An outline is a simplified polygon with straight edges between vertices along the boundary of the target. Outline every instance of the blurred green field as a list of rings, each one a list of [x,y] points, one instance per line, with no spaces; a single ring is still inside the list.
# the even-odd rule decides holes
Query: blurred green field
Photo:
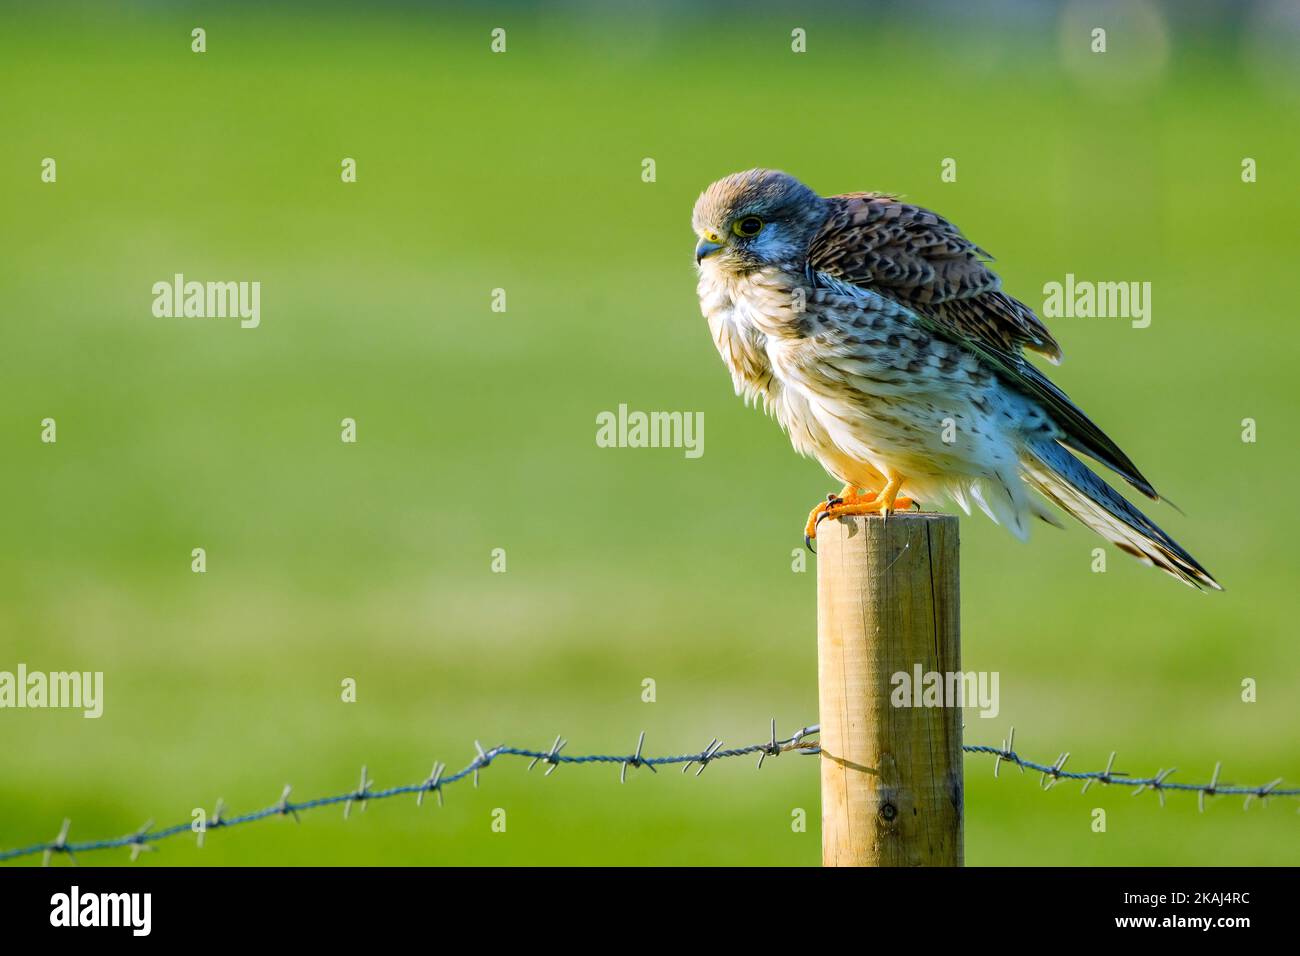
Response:
[[[1228,588],[1202,596],[1112,550],[1107,574],[1092,574],[1088,532],[1041,527],[1025,546],[981,516],[963,520],[964,666],[1001,672],[1002,712],[995,721],[967,712],[966,741],[997,744],[1014,723],[1021,753],[1096,768],[1117,748],[1121,770],[1204,778],[1221,759],[1226,782],[1300,779],[1294,489],[1297,219],[1295,98],[1249,72],[1233,35],[1169,29],[1167,58],[1146,86],[1097,89],[1087,71],[1148,59],[1117,31],[1107,60],[1067,69],[1051,15],[1008,26],[797,15],[559,11],[546,18],[526,7],[313,12],[205,5],[186,11],[104,6],[0,12],[2,329],[0,669],[104,670],[106,712],[0,711],[0,849],[51,838],[66,816],[77,840],[181,821],[221,797],[232,811],[351,787],[363,762],[380,787],[423,779],[435,757],[459,768],[481,742],[544,746],[562,731],[572,752],[626,752],[643,728],[656,754],[760,740],[774,714],[784,733],[816,719],[815,568],[790,570],[804,514],[833,484],[767,421],[735,398],[695,302],[690,206],[709,180],[752,165],[783,167],[824,193],[885,188],[942,211],[996,256],[1008,290],[1038,306],[1043,283],[1065,277],[1153,282],[1153,325],[1141,331],[1116,318],[1053,321],[1068,360],[1052,374],[1186,512],[1152,511]],[[756,773],[748,760],[717,764],[701,777],[565,767],[547,779],[505,761],[437,807],[387,800],[344,823],[335,809],[164,845],[140,864],[817,864],[817,763],[787,755]],[[1294,864],[1300,861],[1295,804],[1195,803],[1038,782],[967,758],[967,861],[972,864]],[[174,275],[262,282],[262,325],[152,317],[152,284]],[[705,412],[705,454],[595,447],[595,415],[619,407]],[[508,53],[489,53],[488,31],[508,28]],[[1242,156],[1259,160],[1259,182],[1240,182]],[[358,420],[358,444],[339,442],[341,418]],[[794,25],[808,29],[809,53],[789,51]],[[340,183],[341,158],[358,159],[358,183]],[[190,53],[190,29],[206,27],[208,53]],[[207,548],[208,573],[190,573],[191,548]],[[58,444],[38,441],[44,417],[58,419]],[[939,182],[941,158],[958,159],[958,182]],[[57,158],[57,184],[39,181],[45,156]],[[1240,702],[1245,677],[1258,680],[1258,703]],[[339,701],[345,677],[358,681],[358,702]],[[1089,828],[1096,806],[1110,814],[1105,835]],[[492,549],[506,549],[508,572],[491,573]],[[509,294],[505,315],[488,309],[496,287]],[[1258,442],[1240,441],[1245,417],[1258,421]],[[119,852],[81,857],[82,864],[124,862]],[[507,833],[491,832],[493,809],[507,810]],[[791,832],[795,808],[808,812],[808,833]],[[641,182],[644,157],[656,159],[657,182]],[[656,680],[657,702],[641,702],[643,679]]]

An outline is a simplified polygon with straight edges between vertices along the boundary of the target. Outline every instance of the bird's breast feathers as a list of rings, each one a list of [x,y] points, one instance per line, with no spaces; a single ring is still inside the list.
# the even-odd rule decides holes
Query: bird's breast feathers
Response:
[[[928,332],[906,308],[871,291],[826,276],[772,269],[735,277],[707,267],[701,271],[699,290],[702,310],[737,391],[749,401],[759,401],[779,420],[800,452],[818,457],[833,472],[829,462],[846,458],[921,475],[966,472],[974,462],[954,460],[952,443],[943,441],[945,419],[953,428],[981,439],[979,445],[996,445],[996,429],[980,426],[1001,411],[989,398],[994,379],[968,351]],[[1001,456],[1001,450],[992,446],[976,457]],[[974,450],[968,441],[963,458]]]

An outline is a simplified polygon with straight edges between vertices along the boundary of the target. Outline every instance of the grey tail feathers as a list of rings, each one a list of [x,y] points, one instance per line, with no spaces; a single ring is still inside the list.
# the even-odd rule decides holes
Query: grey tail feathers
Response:
[[[1191,555],[1062,445],[1053,440],[1039,440],[1029,446],[1022,459],[1025,480],[1044,496],[1120,549],[1196,588],[1223,589]]]

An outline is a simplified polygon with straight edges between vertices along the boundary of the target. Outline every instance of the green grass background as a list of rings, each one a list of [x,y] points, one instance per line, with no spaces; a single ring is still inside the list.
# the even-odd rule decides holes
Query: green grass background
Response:
[[[263,9],[253,5],[165,10],[143,5],[7,8],[0,16],[2,238],[0,668],[104,670],[107,712],[97,722],[59,711],[0,711],[0,848],[49,839],[68,816],[76,840],[180,821],[221,797],[235,810],[350,788],[364,762],[379,786],[422,780],[435,758],[462,767],[476,740],[542,746],[562,731],[572,752],[627,752],[643,728],[655,754],[761,740],[773,714],[784,732],[816,719],[815,570],[791,571],[805,509],[833,485],[765,419],[735,399],[695,301],[689,209],[709,180],[754,164],[787,168],[822,192],[888,188],[941,211],[997,256],[1007,288],[1037,307],[1043,283],[1064,277],[1153,282],[1153,325],[1140,331],[1117,319],[1056,319],[1067,362],[1052,374],[1184,510],[1152,513],[1226,584],[1226,594],[1200,595],[1112,550],[1107,574],[1092,574],[1088,532],[1041,527],[1025,546],[980,516],[962,521],[964,666],[1001,672],[1002,712],[995,721],[967,712],[966,741],[996,744],[1014,723],[1022,753],[1095,769],[1117,748],[1121,770],[1205,778],[1219,758],[1234,783],[1300,777],[1295,541],[1297,154],[1294,89],[1251,68],[1239,34],[1167,18],[1163,61],[1138,33],[1112,29],[1109,53],[1069,65],[1053,9],[1012,21],[806,11],[479,8]],[[817,762],[787,755],[756,772],[749,760],[716,764],[699,778],[564,767],[547,779],[506,761],[418,812],[409,797],[375,804],[345,824],[335,809],[164,845],[140,864],[816,864],[819,860]],[[1050,792],[978,755],[966,760],[969,864],[1295,864],[1296,805],[1170,799],[1062,785]],[[173,275],[262,281],[262,325],[152,317],[150,286]],[[595,414],[619,406],[705,412],[705,454],[595,447]],[[508,28],[508,54],[489,54],[488,32]],[[792,26],[808,30],[808,54],[789,52]],[[1241,157],[1258,159],[1259,182],[1240,182]],[[340,183],[342,157],[358,159],[359,182]],[[208,573],[190,573],[190,549],[207,548]],[[343,417],[358,419],[358,444],[338,440]],[[44,156],[58,159],[58,184],[39,182]],[[45,416],[58,419],[57,445],[38,441]],[[941,158],[957,158],[958,182],[939,182]],[[190,28],[202,25],[209,52],[190,53]],[[494,287],[508,289],[508,313],[488,310]],[[1244,677],[1258,680],[1258,703],[1240,702]],[[343,678],[358,680],[358,702],[339,701]],[[1108,832],[1091,832],[1092,808],[1107,809]],[[1240,441],[1244,417],[1258,420],[1258,442]],[[496,547],[507,550],[508,573],[490,573]],[[657,182],[641,182],[642,158],[657,160]],[[657,702],[640,701],[642,679],[657,681]],[[491,832],[493,809],[507,810],[506,833]],[[121,850],[82,863],[125,861]]]

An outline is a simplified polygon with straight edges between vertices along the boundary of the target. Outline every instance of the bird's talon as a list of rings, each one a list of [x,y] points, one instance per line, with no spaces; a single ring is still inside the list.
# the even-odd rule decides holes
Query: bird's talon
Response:
[[[818,527],[823,519],[875,514],[887,516],[897,510],[910,510],[915,503],[911,499],[898,495],[898,489],[902,483],[902,479],[896,479],[877,494],[859,495],[856,488],[848,485],[838,493],[829,494],[824,502],[819,503],[810,513],[805,529],[804,539],[806,548],[813,554],[817,553],[812,544],[816,537]]]

